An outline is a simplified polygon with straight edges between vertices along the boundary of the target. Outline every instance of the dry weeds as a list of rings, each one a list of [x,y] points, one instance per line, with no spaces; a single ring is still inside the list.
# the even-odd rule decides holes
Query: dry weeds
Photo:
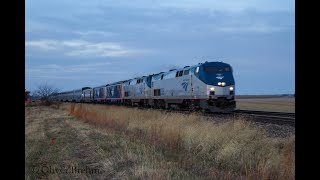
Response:
[[[174,166],[184,169],[193,174],[200,177],[213,178],[230,178],[235,176],[251,179],[295,179],[295,137],[293,136],[286,138],[277,138],[267,137],[265,132],[254,128],[250,123],[242,119],[234,118],[222,123],[214,123],[210,121],[205,117],[194,114],[185,115],[176,113],[166,113],[154,110],[142,110],[131,108],[115,106],[84,104],[65,104],[60,107],[65,110],[88,123],[92,124],[99,128],[106,128],[124,136],[132,140],[138,140],[157,149],[164,156],[175,162]]]

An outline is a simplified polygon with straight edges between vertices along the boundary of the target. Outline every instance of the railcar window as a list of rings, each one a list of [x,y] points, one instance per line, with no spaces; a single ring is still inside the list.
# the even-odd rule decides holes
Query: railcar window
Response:
[[[199,65],[196,69],[196,73],[200,72],[199,71]]]
[[[188,75],[189,74],[189,70],[185,70],[183,75]]]
[[[220,71],[230,72],[231,70],[232,69],[228,67],[224,67],[223,69],[222,67]]]
[[[176,72],[176,77],[178,77],[179,73],[179,71]]]
[[[184,71],[179,71],[179,77],[182,76],[183,72]]]
[[[204,68],[205,72],[230,72],[231,71],[230,67],[216,67],[208,66]]]
[[[161,77],[161,81],[163,79],[164,75],[162,73]]]

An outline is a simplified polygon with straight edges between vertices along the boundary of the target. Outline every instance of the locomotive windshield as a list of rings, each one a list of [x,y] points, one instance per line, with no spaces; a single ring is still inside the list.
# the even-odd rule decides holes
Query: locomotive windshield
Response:
[[[207,72],[230,72],[231,70],[231,68],[229,67],[218,67],[210,66],[206,66],[205,68],[204,66],[204,71]]]

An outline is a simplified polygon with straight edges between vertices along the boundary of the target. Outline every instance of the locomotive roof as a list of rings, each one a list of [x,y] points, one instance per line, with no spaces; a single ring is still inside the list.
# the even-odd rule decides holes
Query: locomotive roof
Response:
[[[108,84],[104,84],[104,85],[97,86],[92,89],[103,87],[109,86],[108,85]]]
[[[201,64],[209,64],[217,66],[230,66],[230,65],[221,61],[219,63],[218,61],[214,62],[207,62],[207,61],[204,63]]]
[[[116,82],[108,84],[109,85],[115,85],[123,82],[124,81],[119,81],[117,82]]]
[[[90,87],[83,87],[82,90],[91,89],[93,88]]]

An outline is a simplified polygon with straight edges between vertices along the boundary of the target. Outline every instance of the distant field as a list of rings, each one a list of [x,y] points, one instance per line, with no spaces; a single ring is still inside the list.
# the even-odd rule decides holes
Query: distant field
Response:
[[[237,105],[237,109],[250,110],[266,111],[285,112],[295,112],[295,98],[293,97],[287,97],[267,96],[237,96],[236,99]]]
[[[171,179],[295,179],[295,174],[295,136],[280,138],[269,137],[263,129],[258,129],[240,117],[231,117],[223,122],[215,123],[206,117],[195,114],[166,113],[158,110],[146,110],[117,106],[65,103],[61,105],[55,105],[51,108],[42,106],[26,107],[26,121],[25,130],[26,140],[25,145],[26,179]]]
[[[236,95],[236,98],[239,99],[254,99],[259,98],[257,99],[266,98],[294,98],[294,96],[290,96],[274,95]]]

